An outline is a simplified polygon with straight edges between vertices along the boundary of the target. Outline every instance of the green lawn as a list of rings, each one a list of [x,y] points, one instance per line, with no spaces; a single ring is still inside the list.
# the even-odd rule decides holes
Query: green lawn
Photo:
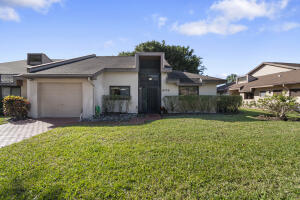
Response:
[[[7,118],[0,116],[0,125],[7,123]]]
[[[259,113],[247,110],[237,115],[208,115],[181,117],[171,117],[143,125],[129,126],[79,126],[59,128],[16,144],[0,149],[0,199],[138,199],[299,199],[300,189],[300,122],[258,121],[253,117]]]

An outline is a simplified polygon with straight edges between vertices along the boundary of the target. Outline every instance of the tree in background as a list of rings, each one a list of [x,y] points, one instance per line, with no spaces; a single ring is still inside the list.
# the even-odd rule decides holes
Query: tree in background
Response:
[[[232,83],[236,81],[237,75],[238,74],[233,74],[229,75],[226,77],[227,83]]]
[[[202,58],[194,54],[194,50],[189,47],[190,46],[184,47],[186,46],[172,45],[166,45],[164,39],[162,42],[154,41],[148,41],[140,44],[135,47],[134,51],[130,52],[123,52],[119,53],[119,56],[134,56],[136,52],[163,52],[165,53],[165,57],[168,62],[173,68],[174,70],[185,71],[193,73],[196,73],[203,74],[205,69],[206,69],[202,62]]]

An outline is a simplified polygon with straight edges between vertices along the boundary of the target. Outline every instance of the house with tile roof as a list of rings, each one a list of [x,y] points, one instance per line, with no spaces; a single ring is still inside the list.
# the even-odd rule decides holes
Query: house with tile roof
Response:
[[[237,78],[236,83],[229,87],[230,94],[241,95],[245,102],[254,101],[269,95],[281,94],[283,93],[287,95],[295,97],[300,103],[300,64],[294,63],[270,62],[264,62],[255,68],[245,75]]]
[[[34,118],[57,117],[74,117],[91,118],[95,113],[95,107],[99,107],[101,112],[104,112],[103,97],[112,96],[117,96],[128,97],[130,102],[127,106],[126,112],[133,113],[159,113],[163,104],[163,98],[166,96],[189,95],[216,95],[216,86],[225,82],[225,80],[213,77],[173,70],[172,67],[165,59],[164,53],[152,52],[145,53],[141,52],[133,56],[103,56],[89,55],[65,60],[51,59],[43,53],[32,54],[28,54],[27,60],[3,63],[0,63],[0,97],[4,97],[8,95],[13,95],[26,97],[31,104],[30,116]],[[122,112],[122,107],[117,111]]]

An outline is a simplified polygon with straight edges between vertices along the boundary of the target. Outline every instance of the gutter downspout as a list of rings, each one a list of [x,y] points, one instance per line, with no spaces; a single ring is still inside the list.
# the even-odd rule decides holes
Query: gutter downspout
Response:
[[[93,89],[93,117],[95,114],[95,86],[92,80],[91,81],[91,77],[88,77],[88,82],[92,85]]]

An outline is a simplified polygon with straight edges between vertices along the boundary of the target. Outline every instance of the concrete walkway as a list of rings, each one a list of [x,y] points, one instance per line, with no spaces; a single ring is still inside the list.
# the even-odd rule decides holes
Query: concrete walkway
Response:
[[[78,122],[78,119],[77,119],[71,118],[73,119],[51,119],[35,120],[31,119],[17,122],[10,122],[6,124],[2,125],[0,125],[0,148],[23,140],[42,133],[50,130],[56,127],[66,125],[69,123],[74,123]]]

